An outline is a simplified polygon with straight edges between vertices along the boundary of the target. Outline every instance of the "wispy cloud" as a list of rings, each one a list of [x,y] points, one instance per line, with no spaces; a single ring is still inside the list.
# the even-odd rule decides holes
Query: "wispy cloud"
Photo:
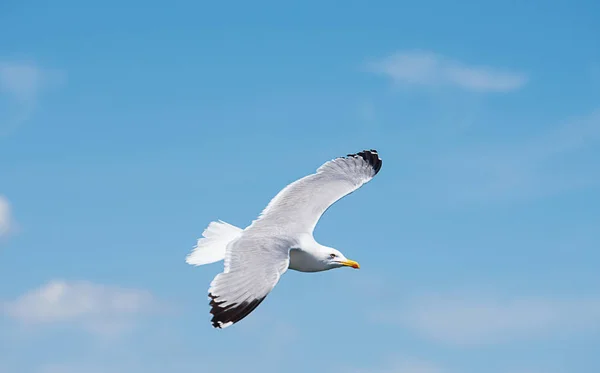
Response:
[[[504,298],[444,296],[418,298],[404,308],[395,311],[395,319],[399,326],[412,330],[426,338],[450,345],[477,345],[507,342],[519,339],[525,340],[571,333],[600,331],[600,298],[572,299],[553,299],[529,297],[517,298]],[[389,321],[389,310],[387,316],[385,321]]]
[[[58,324],[76,326],[95,334],[106,335],[117,335],[132,328],[139,317],[150,315],[166,310],[166,307],[147,291],[94,284],[89,282],[68,282],[60,280],[54,280],[11,301],[2,303],[2,310],[4,314],[28,326],[34,326]]]
[[[528,82],[525,74],[483,66],[469,65],[431,52],[417,51],[405,51],[396,53],[377,61],[369,63],[368,67],[370,71],[387,76],[398,84],[413,86],[425,86],[430,87],[451,86],[470,91],[479,92],[507,92],[516,90],[524,86]]]
[[[23,103],[34,101],[43,83],[43,72],[36,66],[29,64],[25,64],[7,63],[0,63],[0,87],[4,92],[9,94],[15,99]]]
[[[441,367],[434,363],[426,360],[414,358],[395,358],[383,366],[381,367],[370,367],[366,369],[353,370],[357,373],[443,373],[444,371]]]
[[[11,211],[10,205],[7,199],[0,194],[0,237],[2,237],[9,233],[13,224],[12,222]]]
[[[258,323],[255,318],[248,319],[252,325],[242,323],[235,333],[239,333],[233,342],[230,337],[221,340],[216,335],[210,338],[202,336],[202,325],[196,325],[197,319],[196,311],[192,310],[190,316],[196,321],[192,327],[181,326],[181,318],[167,319],[163,322],[144,325],[143,332],[138,335],[100,343],[95,339],[82,341],[75,352],[68,349],[61,349],[50,355],[44,355],[28,367],[26,362],[18,362],[13,371],[30,371],[38,373],[105,372],[127,372],[162,373],[168,370],[179,372],[205,371],[230,372],[239,372],[250,367],[260,367],[260,371],[266,373],[279,373],[289,361],[291,351],[299,344],[300,332],[293,323],[280,320],[280,315],[259,314]],[[62,341],[71,342],[72,335],[64,335]],[[231,359],[231,349],[236,351],[236,359]],[[243,341],[253,341],[249,345]]]
[[[600,177],[594,172],[600,143],[600,110],[589,115],[569,120],[562,125],[556,126],[529,138],[507,143],[492,142],[470,147],[464,146],[454,152],[446,153],[432,161],[436,174],[436,185],[444,185],[444,197],[458,202],[471,201],[501,201],[544,197],[570,190],[600,184]]]
[[[50,86],[61,83],[65,78],[65,74],[57,70],[45,69],[32,62],[12,61],[0,61],[0,96],[2,107],[9,110],[2,110],[6,113],[0,119],[0,135],[5,134],[29,118],[36,106],[39,96],[44,89]]]
[[[380,366],[371,366],[368,368],[361,368],[357,369],[350,367],[344,370],[355,373],[453,373],[463,371],[461,370],[453,369],[435,362],[419,358],[411,357],[396,357],[385,360]],[[512,369],[507,370],[502,368],[489,368],[482,370],[472,370],[475,371],[480,371],[506,373],[526,373],[555,372],[555,370],[541,369],[543,370],[526,368]],[[504,362],[507,360],[504,356]],[[489,360],[487,363],[490,364]]]
[[[50,364],[43,365],[36,370],[35,373],[78,373],[82,372],[89,373],[101,373],[106,371],[104,366],[92,366],[83,364],[71,363],[56,363]],[[112,370],[111,372],[115,373],[122,372],[121,370],[116,371]]]

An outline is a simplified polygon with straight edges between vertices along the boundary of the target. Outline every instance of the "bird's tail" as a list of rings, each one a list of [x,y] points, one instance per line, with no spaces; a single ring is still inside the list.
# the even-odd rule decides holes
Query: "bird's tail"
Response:
[[[198,266],[216,262],[224,259],[226,250],[227,244],[237,238],[243,230],[240,228],[219,220],[211,222],[202,234],[203,237],[199,238],[196,245],[186,258],[186,262],[191,265]]]

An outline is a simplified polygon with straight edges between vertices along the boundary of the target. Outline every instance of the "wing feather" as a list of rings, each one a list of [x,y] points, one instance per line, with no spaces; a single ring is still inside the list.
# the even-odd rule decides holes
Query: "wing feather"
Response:
[[[293,242],[277,237],[266,237],[247,232],[227,246],[225,259],[226,263],[224,272],[217,275],[210,284],[209,293],[213,328],[225,328],[243,319],[255,309],[262,302],[275,286],[283,273],[287,270],[289,263],[289,251]]]
[[[316,173],[306,176],[288,185],[276,195],[249,228],[253,228],[265,231],[271,230],[275,234],[281,234],[296,235],[300,233],[312,233],[318,221],[322,215],[330,206],[343,197],[353,192],[372,179],[380,170],[382,163],[376,150],[366,150],[355,154],[351,154],[327,162],[317,169]]]

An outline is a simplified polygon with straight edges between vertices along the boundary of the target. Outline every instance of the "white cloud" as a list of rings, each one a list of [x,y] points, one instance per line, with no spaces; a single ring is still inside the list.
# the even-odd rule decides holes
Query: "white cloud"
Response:
[[[355,373],[441,373],[445,371],[436,364],[432,362],[420,359],[412,358],[396,358],[383,367],[377,368],[370,367],[369,369],[361,369]]]
[[[596,166],[593,159],[587,151],[597,149],[600,142],[600,110],[585,116],[569,120],[563,125],[551,127],[538,135],[511,143],[499,143],[491,142],[474,147],[464,146],[453,152],[443,154],[432,161],[436,172],[436,185],[443,185],[445,190],[435,193],[455,202],[475,201],[486,202],[513,200],[545,197],[566,191],[600,184],[600,178],[595,170]]]
[[[43,73],[37,66],[30,64],[20,64],[3,62],[5,63],[0,63],[0,88],[4,92],[11,95],[17,100],[23,102],[34,101],[43,83]]]
[[[96,366],[83,364],[71,363],[56,363],[50,364],[43,365],[37,369],[36,369],[35,373],[103,373],[107,371],[104,366]],[[110,369],[111,373],[115,373],[122,372],[122,370],[111,370]]]
[[[0,195],[0,238],[10,232],[12,222],[10,204],[6,198]]]
[[[426,86],[430,87],[441,86],[454,86],[465,90],[477,92],[507,92],[517,90],[526,84],[527,78],[525,74],[496,69],[491,67],[468,65],[434,53],[418,51],[406,51],[396,53],[380,60],[369,64],[369,69],[373,72],[387,76],[392,79],[395,83],[414,86]]]
[[[600,327],[600,298],[576,299],[515,298],[511,299],[467,297],[436,296],[417,299],[405,308],[396,311],[394,319],[400,326],[413,330],[422,336],[442,343],[454,345],[477,345],[499,343],[520,339],[526,340],[564,334],[591,331]],[[387,311],[388,319],[379,321],[389,321],[389,315],[394,314]]]
[[[294,346],[298,345],[299,330],[291,323],[279,321],[279,315],[262,315],[258,317],[259,323],[248,328],[243,322],[235,330],[236,340],[230,345],[231,335],[223,340],[199,337],[202,329],[210,330],[210,325],[194,324],[192,333],[179,326],[181,319],[171,319],[164,323],[154,323],[145,326],[143,335],[105,341],[91,340],[83,341],[76,352],[62,348],[51,354],[35,355],[38,359],[27,366],[27,361],[19,362],[11,372],[60,373],[84,373],[109,372],[114,373],[127,372],[162,373],[166,371],[187,372],[201,371],[234,372],[244,371],[249,367],[260,367],[260,371],[266,373],[280,373],[289,361]],[[231,348],[236,350],[236,358],[231,359]],[[253,341],[249,345],[242,341]],[[73,337],[66,335],[63,340]],[[191,310],[195,315],[198,310]]]
[[[130,328],[140,316],[149,315],[161,311],[165,308],[147,291],[94,284],[89,282],[69,282],[58,280],[54,280],[11,301],[4,303],[2,309],[6,315],[28,326],[55,324],[64,324],[75,325],[95,334],[116,335]]]
[[[352,367],[347,367],[342,371],[356,373],[449,373],[460,372],[460,370],[452,369],[445,365],[443,366],[435,362],[413,357],[394,357],[389,359],[379,366],[372,366],[368,368],[361,368],[357,369]],[[487,369],[473,369],[472,371],[488,372],[492,371],[502,373],[523,373],[556,372],[552,369],[536,369],[532,370],[531,368],[509,369],[496,367],[490,369],[488,365],[494,366],[493,362],[489,360],[485,362],[487,365]],[[506,363],[506,356],[502,356],[501,359],[504,364]]]
[[[0,61],[0,107],[4,113],[0,118],[0,135],[7,133],[29,118],[35,108],[38,99],[43,89],[62,82],[66,76],[60,71],[41,68],[37,64],[29,62]]]

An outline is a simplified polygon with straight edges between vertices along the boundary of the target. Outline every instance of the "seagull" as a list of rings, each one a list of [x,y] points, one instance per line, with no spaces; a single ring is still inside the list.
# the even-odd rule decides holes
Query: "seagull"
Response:
[[[208,291],[212,317],[211,321],[213,328],[222,329],[230,326],[243,319],[259,306],[276,285],[287,269],[303,272],[317,272],[344,267],[359,269],[358,263],[345,257],[340,251],[317,243],[313,236],[314,229],[323,213],[338,200],[353,192],[372,179],[380,170],[382,162],[376,150],[364,150],[358,153],[336,158],[321,165],[316,172],[295,181],[284,188],[271,200],[256,220],[244,229],[232,225],[220,220],[211,222],[186,258],[188,264],[195,267],[224,260],[224,270],[213,278]]]

